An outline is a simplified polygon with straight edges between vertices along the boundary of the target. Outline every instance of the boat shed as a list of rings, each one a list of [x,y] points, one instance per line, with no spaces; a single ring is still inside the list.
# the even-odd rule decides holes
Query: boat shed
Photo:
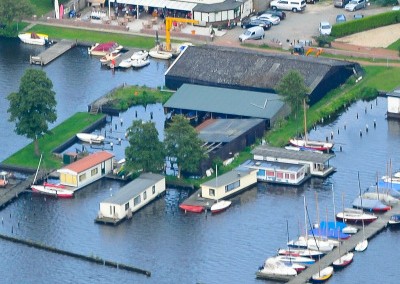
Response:
[[[257,170],[246,168],[236,168],[236,169],[215,178],[202,184],[201,185],[201,197],[216,200],[226,198],[235,194],[257,183]]]
[[[113,159],[114,155],[106,151],[101,151],[89,155],[68,165],[56,171],[60,174],[60,184],[67,186],[72,188],[72,190],[77,190],[103,177],[112,172],[113,168]]]
[[[309,151],[298,151],[290,150],[283,148],[273,147],[265,145],[261,145],[252,150],[253,158],[255,160],[262,161],[277,162],[297,165],[299,164],[307,166],[307,172],[313,176],[321,177],[325,177],[334,172],[335,168],[329,165],[329,161],[335,156],[333,154],[317,153]]]
[[[186,83],[225,88],[230,88],[260,92],[274,93],[277,86],[282,78],[291,70],[299,71],[304,78],[306,85],[310,91],[309,96],[310,104],[317,102],[331,90],[341,85],[352,75],[361,72],[361,67],[357,63],[320,57],[304,56],[296,56],[288,54],[265,52],[254,50],[211,45],[203,45],[201,46],[189,46],[175,61],[165,73],[165,84],[170,89],[176,90]]]
[[[242,164],[242,166],[253,169],[257,169],[257,177],[258,181],[281,184],[290,185],[299,185],[312,176],[307,174],[308,168],[305,164],[294,164],[277,162],[267,161],[249,160]]]
[[[97,219],[96,217],[96,222],[117,224],[125,218],[130,218],[132,214],[152,201],[165,192],[166,188],[165,178],[163,175],[151,173],[142,173],[139,177],[124,186],[114,195],[101,202]]]
[[[190,118],[195,118],[199,123],[209,118],[259,118],[264,119],[266,128],[273,126],[277,120],[284,117],[289,114],[289,107],[283,101],[282,97],[273,93],[258,92],[217,87],[203,86],[204,85],[183,84],[164,105],[165,113],[182,114]]]
[[[391,93],[387,93],[387,106],[388,108],[387,113],[387,117],[392,118],[400,118],[400,88],[396,89]]]

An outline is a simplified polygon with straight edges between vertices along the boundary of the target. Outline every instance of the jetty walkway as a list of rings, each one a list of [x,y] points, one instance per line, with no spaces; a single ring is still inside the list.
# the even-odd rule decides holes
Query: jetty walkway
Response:
[[[46,65],[63,54],[67,51],[73,47],[77,45],[78,44],[74,41],[62,39],[62,40],[53,45],[36,56],[30,56],[30,64]]]
[[[3,189],[0,189],[0,208],[4,207],[9,203],[16,198],[18,198],[19,195],[24,192],[29,188],[33,181],[33,176],[29,176],[28,178],[22,181],[16,182],[12,179],[9,180],[9,184]]]
[[[400,204],[395,204],[392,209],[385,213],[380,215],[377,220],[365,226],[364,234],[361,228],[356,234],[352,236],[347,240],[343,241],[340,250],[340,256],[339,254],[339,250],[340,249],[336,248],[331,252],[327,254],[317,262],[303,271],[293,279],[287,283],[293,284],[308,283],[313,275],[319,272],[319,270],[331,265],[334,261],[348,252],[353,251],[358,243],[365,239],[369,240],[375,236],[387,227],[388,222],[391,216],[395,214],[400,214]],[[356,253],[353,258],[362,257],[362,253]]]

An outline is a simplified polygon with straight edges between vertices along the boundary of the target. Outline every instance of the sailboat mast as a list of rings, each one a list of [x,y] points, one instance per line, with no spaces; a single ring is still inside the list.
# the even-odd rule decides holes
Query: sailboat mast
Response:
[[[307,223],[307,218],[306,205],[307,207],[306,202],[306,198],[304,194],[303,198],[304,196],[303,200],[304,206],[304,219],[305,223],[304,224],[305,228],[304,226],[305,230],[305,239],[308,240],[308,236]]]
[[[332,183],[331,187],[332,191],[333,205],[334,221],[334,225],[335,225],[334,227],[336,228],[336,216],[335,205],[335,201],[334,188]]]
[[[304,97],[303,101],[304,115],[304,140],[306,144],[308,139],[307,136],[307,124],[306,109],[306,101]]]
[[[35,184],[39,170],[42,158],[42,154],[41,154],[37,169],[34,177],[33,184]]]

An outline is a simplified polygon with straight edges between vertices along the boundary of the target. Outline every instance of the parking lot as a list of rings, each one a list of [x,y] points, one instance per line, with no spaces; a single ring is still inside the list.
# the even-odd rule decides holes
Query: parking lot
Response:
[[[309,41],[313,40],[313,36],[319,35],[318,26],[321,21],[328,21],[331,25],[335,24],[336,16],[339,14],[344,14],[349,22],[354,19],[354,14],[361,14],[365,16],[371,15],[391,10],[391,7],[379,7],[367,6],[367,8],[359,10],[355,12],[349,12],[342,8],[335,8],[331,1],[322,1],[315,4],[308,4],[304,12],[298,13],[294,13],[290,11],[285,11],[286,15],[286,19],[279,24],[264,32],[266,37],[262,40],[252,40],[251,43],[260,44],[264,43],[269,44],[274,44],[281,43],[282,49],[289,49],[291,43],[299,41]],[[227,34],[216,40],[223,41],[228,45],[239,45],[238,37],[243,31],[239,24],[236,28],[229,30]]]

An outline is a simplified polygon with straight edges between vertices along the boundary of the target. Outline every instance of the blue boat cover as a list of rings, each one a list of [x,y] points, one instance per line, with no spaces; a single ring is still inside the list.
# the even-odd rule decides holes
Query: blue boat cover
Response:
[[[398,191],[400,191],[400,184],[396,183],[384,182],[386,181],[381,180],[379,182],[378,180],[378,185],[379,189],[392,189],[392,191],[397,191],[397,193],[398,196],[393,195],[391,191],[391,195],[394,197],[396,197],[400,196],[400,193]]]
[[[327,221],[329,222],[322,221],[319,228],[315,228],[309,231],[309,234],[314,234],[314,236],[320,237],[318,236],[334,239],[338,239],[338,238],[342,239],[346,239],[350,237],[350,236],[351,235],[340,232],[347,226],[345,223],[341,222]]]
[[[376,210],[387,208],[387,205],[386,205],[379,200],[375,199],[362,199],[359,197],[358,197],[353,201],[352,206],[355,208],[357,208],[371,211]],[[362,207],[361,205],[362,203]]]

